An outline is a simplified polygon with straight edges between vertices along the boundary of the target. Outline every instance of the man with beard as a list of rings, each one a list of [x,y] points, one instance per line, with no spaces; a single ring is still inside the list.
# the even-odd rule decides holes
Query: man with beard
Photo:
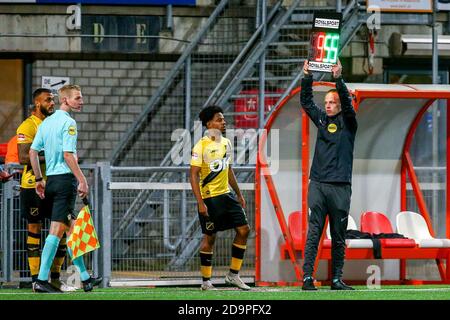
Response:
[[[30,163],[29,153],[30,147],[36,135],[38,128],[44,119],[54,113],[54,97],[50,89],[43,88],[39,88],[33,92],[33,105],[30,106],[31,115],[21,123],[17,130],[17,144],[19,160],[24,166],[21,182],[20,199],[22,217],[27,220],[27,226],[28,234],[26,243],[27,249],[28,262],[32,279],[32,284],[33,288],[38,276],[40,264],[40,246],[42,223],[45,218],[49,218],[51,214],[51,208],[45,199],[40,199],[35,191],[35,176]],[[64,238],[59,245],[56,257],[51,268],[51,284],[59,289],[63,291],[73,291],[76,289],[67,285],[60,281],[60,273],[66,254],[66,239]],[[45,168],[44,156],[41,156],[42,161],[43,173]]]

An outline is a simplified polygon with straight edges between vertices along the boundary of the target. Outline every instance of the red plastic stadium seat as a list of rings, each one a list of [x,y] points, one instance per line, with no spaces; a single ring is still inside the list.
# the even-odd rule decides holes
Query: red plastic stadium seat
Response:
[[[364,212],[361,216],[361,231],[370,233],[374,234],[387,233],[394,233],[393,229],[389,220],[384,214],[377,212]]]
[[[301,250],[302,237],[301,233],[302,227],[302,221],[301,212],[299,211],[294,211],[289,215],[288,222],[288,227],[294,243],[294,249],[297,250]]]
[[[361,216],[361,231],[370,233],[374,234],[389,233],[394,233],[392,226],[388,218],[384,214],[377,212],[364,212]],[[401,248],[410,247],[415,247],[415,241],[412,239],[380,239],[381,245],[384,247],[403,247]]]
[[[289,214],[288,221],[288,229],[291,235],[293,242],[294,251],[302,251],[302,233],[301,235],[302,227],[302,217],[300,211],[295,211]],[[287,253],[288,249],[287,241],[281,245],[280,257],[282,260],[287,259]]]
[[[324,239],[323,242],[323,248],[331,248],[332,243],[331,239]]]

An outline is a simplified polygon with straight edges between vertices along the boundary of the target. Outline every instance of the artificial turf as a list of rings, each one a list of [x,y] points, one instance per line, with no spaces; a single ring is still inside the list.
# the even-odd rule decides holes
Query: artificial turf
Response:
[[[327,287],[321,287],[318,291],[310,292],[302,291],[300,287],[252,287],[252,291],[243,291],[233,288],[223,287],[216,291],[202,291],[197,287],[153,287],[145,288],[97,288],[87,294],[81,290],[75,292],[59,294],[44,294],[32,293],[30,289],[0,289],[0,300],[263,300],[267,301],[272,300],[450,300],[450,286],[438,285],[422,285],[420,286],[383,286],[379,289],[369,289],[364,286],[355,286],[356,291],[332,291]]]

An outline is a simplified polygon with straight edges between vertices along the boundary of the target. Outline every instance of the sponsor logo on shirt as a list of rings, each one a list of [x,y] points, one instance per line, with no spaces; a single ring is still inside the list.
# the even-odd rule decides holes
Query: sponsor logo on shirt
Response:
[[[68,129],[68,133],[71,135],[75,135],[76,133],[76,128],[74,126],[70,126]]]
[[[335,133],[337,131],[337,127],[336,124],[332,123],[330,123],[327,128],[328,132],[333,133]]]

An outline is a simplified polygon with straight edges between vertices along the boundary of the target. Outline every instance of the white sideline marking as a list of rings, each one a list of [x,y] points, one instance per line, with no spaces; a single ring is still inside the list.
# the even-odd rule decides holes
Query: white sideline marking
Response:
[[[268,289],[262,290],[258,288],[252,290],[256,292],[296,292],[309,293],[332,292],[337,292],[335,293],[344,292],[390,292],[421,291],[440,291],[445,292],[449,291],[450,293],[450,288],[407,288],[401,289],[403,288],[380,289],[363,289],[357,288],[353,291],[337,290],[332,290],[328,287],[316,287],[319,289],[316,291],[302,291],[300,286],[298,290],[294,290],[290,289],[291,290],[275,289]]]
[[[412,292],[423,291],[450,292],[450,288],[412,288],[372,289],[356,289],[353,291],[344,291],[325,289],[321,289],[320,286],[318,291],[302,291],[300,287],[296,289],[268,288],[253,288],[249,291],[243,291],[236,288],[224,288],[218,287],[216,293],[220,293],[220,291],[254,292],[295,292],[303,294],[311,293],[315,294],[323,292],[334,292],[338,293],[343,292],[353,293],[360,292]],[[184,288],[180,288],[172,287],[173,291],[163,292],[152,292],[152,288],[144,289],[141,291],[114,291],[108,292],[102,291],[93,293],[101,295],[122,294],[159,294],[163,293],[172,294],[172,292],[186,292],[184,291],[193,292],[198,288],[192,288],[195,290]],[[50,294],[55,295],[61,295],[61,293],[48,293],[18,292],[14,292],[8,293],[4,292],[0,292],[0,295],[28,295],[32,294],[41,295],[46,295]],[[85,293],[81,291],[63,293],[63,295],[69,295],[75,293]]]

